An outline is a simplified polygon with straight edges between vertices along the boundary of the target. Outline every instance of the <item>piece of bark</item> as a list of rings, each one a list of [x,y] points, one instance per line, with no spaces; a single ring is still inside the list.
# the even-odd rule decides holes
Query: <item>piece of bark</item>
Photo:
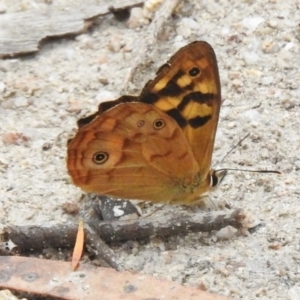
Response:
[[[77,231],[78,229],[76,225],[66,226],[57,225],[57,226],[49,228],[27,227],[24,231],[24,228],[10,227],[4,234],[6,240],[10,242],[12,248],[13,244],[18,247],[18,251],[22,253],[25,252],[37,251],[42,252],[43,249],[53,248],[58,249],[64,248],[73,249],[75,242]],[[97,259],[104,260],[107,264],[107,265],[116,270],[121,270],[122,266],[114,252],[95,232],[92,228],[85,224],[85,245],[87,248],[88,252],[93,253]],[[7,248],[6,251],[1,251],[2,254],[10,254],[12,249]]]
[[[90,228],[87,228],[86,237],[86,243],[89,250],[89,252],[93,251],[97,258],[101,260],[103,260],[112,268],[118,271],[124,270],[123,269],[123,265],[122,265],[112,249]]]
[[[61,299],[70,299],[75,300],[83,299],[96,300],[100,299],[105,300],[128,299],[132,300],[151,299],[165,299],[180,300],[185,299],[194,300],[198,299],[207,300],[228,300],[228,298],[208,293],[192,287],[183,286],[174,282],[155,278],[151,276],[129,272],[118,272],[112,269],[96,267],[88,264],[82,264],[76,271],[72,271],[70,262],[58,261],[24,257],[0,257],[0,289],[10,289],[45,296],[50,296]]]
[[[153,236],[170,236],[186,234],[193,232],[209,232],[214,230],[218,230],[229,225],[238,228],[243,227],[243,223],[245,216],[241,209],[234,210],[207,212],[187,214],[186,213],[175,217],[170,215],[169,216],[157,217],[141,218],[137,220],[129,221],[95,222],[87,224],[106,242],[116,242],[137,239],[144,239]],[[77,225],[58,225],[51,227],[23,226],[18,227],[14,226],[9,226],[3,229],[6,240],[10,240],[19,247],[23,251],[39,251],[45,248],[51,247],[58,248],[70,248],[74,246],[77,229]]]
[[[124,84],[122,88],[122,94],[127,94],[130,88],[130,83],[134,81],[134,77],[136,73],[137,69],[139,69],[148,61],[147,56],[150,56],[153,51],[153,46],[157,45],[160,35],[172,14],[177,6],[180,2],[180,0],[164,0],[156,12],[153,18],[151,23],[147,29],[148,34],[147,35],[147,39],[141,40],[138,41],[136,47],[133,48],[134,50],[131,57],[138,57],[134,62],[134,66],[130,69]]]
[[[10,13],[0,15],[0,58],[7,57],[12,57],[21,54],[31,53],[38,51],[39,44],[42,39],[49,37],[53,37],[62,36],[70,34],[77,34],[85,31],[88,27],[92,25],[94,20],[98,17],[111,13],[111,6],[116,11],[142,5],[144,1],[138,0],[112,0],[104,4],[101,1],[93,0],[81,1],[72,2],[72,7],[65,7],[64,9],[52,8],[50,7],[45,10],[32,10],[24,12]]]

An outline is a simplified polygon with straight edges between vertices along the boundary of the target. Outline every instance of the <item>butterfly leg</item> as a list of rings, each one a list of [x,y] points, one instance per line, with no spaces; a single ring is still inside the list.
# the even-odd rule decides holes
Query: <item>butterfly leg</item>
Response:
[[[218,210],[218,203],[213,200],[210,196],[209,194],[202,194],[204,195],[200,195],[192,204],[191,202],[193,208],[194,207],[199,207],[209,209]]]
[[[190,203],[194,206],[209,208],[217,210],[219,206],[217,202],[216,204],[208,194],[202,194],[199,196]],[[213,188],[220,184],[226,175],[228,170],[224,169],[219,169],[221,170],[211,170],[210,175],[209,174],[210,178],[208,176],[208,182],[210,183],[210,187]]]

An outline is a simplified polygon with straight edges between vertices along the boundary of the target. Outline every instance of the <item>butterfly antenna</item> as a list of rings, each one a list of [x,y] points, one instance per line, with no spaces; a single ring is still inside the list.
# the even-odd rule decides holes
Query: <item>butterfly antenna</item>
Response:
[[[221,173],[229,170],[230,171],[241,171],[245,172],[260,173],[266,173],[281,174],[281,172],[274,170],[258,170],[242,169],[237,169],[227,168],[225,169],[226,168],[222,169],[215,170],[215,172],[219,172]]]
[[[266,173],[281,174],[281,172],[274,170],[257,170],[243,169],[239,169],[226,168],[222,169],[214,170],[214,174],[216,175],[216,182],[217,182],[214,186],[220,183],[223,179],[227,173],[227,171],[239,171],[257,173]],[[248,136],[249,138],[250,133],[248,133],[233,146],[226,154],[219,163],[223,162],[228,155],[236,148],[239,146],[241,146],[241,144]]]
[[[222,163],[229,154],[235,149],[239,146],[241,146],[241,144],[250,134],[251,133],[247,133],[243,138],[238,141],[238,143],[233,146],[226,154],[221,160],[219,163]]]

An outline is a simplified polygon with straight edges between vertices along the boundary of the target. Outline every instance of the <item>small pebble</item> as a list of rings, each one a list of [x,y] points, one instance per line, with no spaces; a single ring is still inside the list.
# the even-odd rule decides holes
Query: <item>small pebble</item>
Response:
[[[122,37],[117,35],[114,35],[109,41],[108,45],[107,45],[109,50],[113,52],[119,52],[122,47],[123,43],[121,43]]]
[[[5,109],[12,109],[14,106],[14,100],[12,98],[8,98],[10,99],[5,100],[1,102],[0,102],[2,107]]]
[[[260,154],[262,158],[267,159],[270,157],[269,152],[266,148],[262,148],[264,149],[261,149]]]
[[[268,24],[271,28],[275,28],[274,29],[278,27],[278,22],[275,20],[270,20],[268,23]]]
[[[163,0],[148,0],[144,2],[143,13],[143,15],[145,18],[152,19],[154,14],[158,9]]]
[[[296,285],[294,286],[289,289],[287,295],[288,293],[288,299],[291,300],[299,300],[300,298],[300,287]]]
[[[257,53],[253,52],[245,52],[244,55],[244,60],[247,65],[252,65],[257,64],[257,63],[260,59],[259,55]]]
[[[230,122],[227,124],[227,128],[229,129],[233,129],[232,128],[236,127],[236,122]]]
[[[264,85],[268,86],[269,85],[274,81],[274,77],[272,76],[265,76],[267,77],[263,77],[261,80],[261,84]]]
[[[143,10],[141,7],[135,7],[131,9],[130,17],[127,22],[128,27],[133,29],[145,25],[143,24],[147,24],[149,21],[145,18]]]
[[[1,94],[5,92],[6,88],[6,86],[4,82],[0,81],[0,92]]]
[[[265,41],[264,43],[263,41],[262,48],[263,52],[266,53],[270,54],[271,53],[277,53],[279,51],[279,47],[277,43],[273,41]]]
[[[261,116],[257,110],[253,109],[249,109],[242,113],[241,117],[244,118],[246,118],[252,121],[256,121],[260,119],[261,117]]]
[[[252,17],[244,18],[242,22],[242,25],[248,29],[252,31],[254,31],[259,25],[265,21],[263,17],[258,16],[256,17]]]
[[[236,234],[238,230],[235,228],[231,226],[227,226],[219,230],[216,234],[217,239],[220,240],[226,240],[230,239]]]
[[[184,37],[184,38],[188,38],[192,33],[192,32],[196,31],[198,35],[199,34],[200,25],[194,19],[190,18],[182,18],[178,25],[176,29],[177,34]]]
[[[115,217],[119,217],[123,215],[124,215],[124,210],[121,209],[121,206],[116,206],[118,205],[114,206],[113,210],[114,214]]]
[[[1,3],[0,6],[0,14],[2,14],[6,13],[7,8],[6,7],[4,3]]]
[[[111,101],[109,100],[113,100],[117,97],[110,91],[101,89],[96,96],[96,100],[100,102]]]
[[[29,103],[27,98],[25,97],[20,96],[20,97],[15,98],[14,103],[15,107],[24,107],[28,106]]]

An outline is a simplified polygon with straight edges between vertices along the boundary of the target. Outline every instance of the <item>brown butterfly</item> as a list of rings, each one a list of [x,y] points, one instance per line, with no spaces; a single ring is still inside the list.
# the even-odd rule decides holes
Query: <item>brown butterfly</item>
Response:
[[[208,43],[201,41],[196,41],[182,48],[165,64],[158,71],[155,79],[147,83],[139,96],[123,96],[116,100],[100,104],[98,112],[78,121],[79,128],[75,137],[69,142],[68,149],[67,166],[74,183],[86,191],[115,197],[178,204],[198,204],[203,201],[201,195],[220,182],[226,174],[226,170],[218,171],[211,170],[211,161],[221,102],[221,90],[216,57],[212,48]]]

